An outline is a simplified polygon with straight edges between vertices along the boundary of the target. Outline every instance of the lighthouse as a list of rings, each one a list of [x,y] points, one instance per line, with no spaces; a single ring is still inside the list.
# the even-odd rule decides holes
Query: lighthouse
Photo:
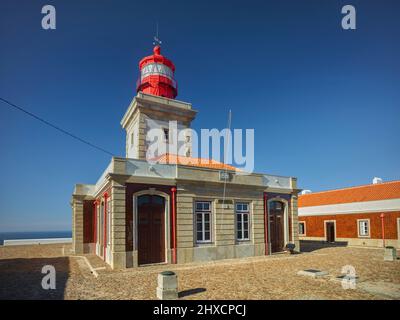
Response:
[[[160,43],[157,36],[153,54],[142,59],[139,63],[140,72],[135,95],[121,121],[121,126],[126,132],[126,157],[113,157],[100,178],[94,184],[76,184],[72,197],[73,250],[75,254],[89,253],[96,254],[114,269],[120,269],[160,263],[186,263],[257,256],[285,250],[285,246],[290,242],[298,251],[299,245],[298,234],[297,195],[298,191],[295,178],[256,173],[236,174],[236,167],[215,160],[197,157],[198,140],[190,126],[197,113],[190,103],[177,100],[177,85],[174,77],[175,67],[172,61],[161,55]]]
[[[161,54],[161,47],[157,44],[153,50],[153,55],[144,57],[139,63],[140,74],[137,83],[137,92],[142,92],[144,93],[163,97],[173,99],[177,96],[177,83],[174,78],[175,66],[173,62],[162,55]]]
[[[121,122],[122,127],[126,130],[126,158],[146,160],[146,155],[152,142],[149,138],[149,132],[154,132],[153,129],[157,129],[163,135],[162,139],[166,146],[164,153],[171,153],[182,156],[191,156],[191,137],[190,126],[197,113],[192,107],[190,103],[179,101],[175,99],[178,93],[176,80],[174,74],[175,70],[175,66],[173,62],[161,54],[160,42],[156,36],[156,41],[153,50],[153,54],[142,58],[139,63],[139,75],[136,88],[137,94],[129,106],[128,109]]]

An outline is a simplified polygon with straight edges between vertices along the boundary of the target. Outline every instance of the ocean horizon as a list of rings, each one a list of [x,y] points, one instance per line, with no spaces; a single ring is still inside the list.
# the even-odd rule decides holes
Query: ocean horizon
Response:
[[[4,240],[29,239],[42,239],[65,238],[72,238],[72,231],[29,231],[25,232],[0,232],[0,245],[4,245]]]

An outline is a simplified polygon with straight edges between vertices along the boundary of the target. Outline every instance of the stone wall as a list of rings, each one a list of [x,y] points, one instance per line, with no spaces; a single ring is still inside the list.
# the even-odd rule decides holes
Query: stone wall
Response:
[[[222,185],[217,185],[202,183],[178,183],[177,202],[177,253],[178,263],[185,263],[195,261],[210,261],[214,260],[264,255],[265,250],[264,237],[264,223],[263,192],[254,188],[238,187],[228,186],[226,190],[225,202],[223,202]],[[204,200],[211,201],[212,205],[212,242],[208,244],[195,244],[194,202],[197,200]],[[236,224],[234,208],[235,201],[242,201],[249,202],[250,206],[250,241],[236,241]]]

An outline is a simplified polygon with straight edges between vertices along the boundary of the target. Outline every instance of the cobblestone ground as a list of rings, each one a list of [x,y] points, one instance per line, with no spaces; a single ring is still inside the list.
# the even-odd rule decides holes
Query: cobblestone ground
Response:
[[[98,277],[94,277],[84,259],[70,254],[70,246],[56,245],[35,245],[37,246],[0,247],[0,299],[155,299],[157,275],[160,271],[171,270],[177,272],[181,299],[332,299],[400,299],[400,260],[389,262],[383,261],[383,249],[375,249],[340,247],[324,248],[305,253],[293,255],[282,254],[262,257],[180,265],[167,265],[149,266],[132,269],[113,271],[96,256],[86,255],[90,263],[96,270]],[[356,289],[343,289],[341,282],[334,279],[341,274],[342,267],[347,265],[354,266],[357,278]],[[43,290],[41,284],[43,276],[41,272],[43,265],[54,265],[57,273],[56,290]],[[318,279],[297,275],[298,270],[317,269],[329,272],[328,276]]]

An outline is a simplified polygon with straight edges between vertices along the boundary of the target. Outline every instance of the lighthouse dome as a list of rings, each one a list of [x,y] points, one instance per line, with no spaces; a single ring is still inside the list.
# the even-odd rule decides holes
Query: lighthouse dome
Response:
[[[161,47],[157,44],[153,50],[153,55],[144,57],[139,63],[140,76],[137,82],[137,92],[141,91],[145,93],[164,97],[174,99],[177,95],[177,83],[174,77],[175,70],[175,66],[172,61],[161,55]]]

